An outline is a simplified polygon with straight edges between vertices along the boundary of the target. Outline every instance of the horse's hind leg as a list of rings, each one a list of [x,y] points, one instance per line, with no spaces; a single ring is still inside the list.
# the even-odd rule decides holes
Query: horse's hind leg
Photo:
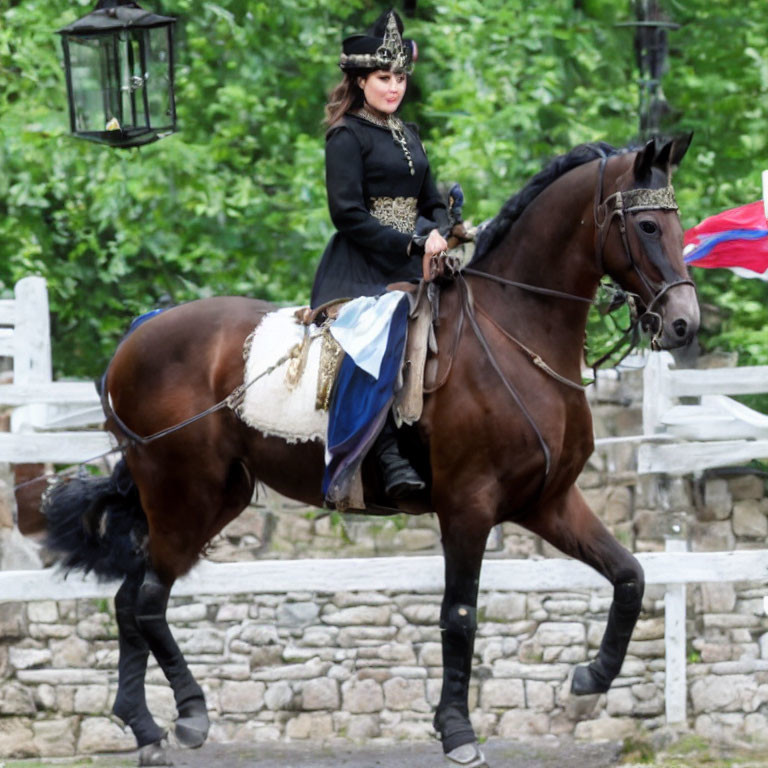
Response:
[[[167,761],[160,743],[166,732],[157,725],[147,707],[145,693],[145,677],[149,648],[137,624],[135,612],[139,587],[144,573],[128,575],[115,596],[115,606],[119,637],[118,690],[112,712],[131,728],[138,744],[140,765],[166,765]]]
[[[477,743],[477,738],[469,719],[468,695],[475,636],[477,625],[476,611],[480,573],[485,546],[490,526],[479,531],[472,526],[464,525],[469,521],[441,517],[441,523],[445,563],[445,590],[442,604],[440,624],[443,656],[443,679],[441,696],[434,719],[434,726],[440,735],[446,756],[452,763],[469,768],[488,767]]]
[[[166,614],[171,587],[178,576],[187,572],[195,563],[204,544],[243,509],[251,498],[252,486],[250,478],[233,458],[238,455],[217,428],[220,424],[211,418],[204,423],[206,429],[173,444],[171,436],[164,445],[165,454],[137,456],[131,468],[148,522],[148,553],[152,566],[148,567],[138,591],[136,617],[141,633],[173,689],[178,716],[174,728],[177,739],[184,747],[200,747],[206,739],[210,725],[203,690],[193,677],[167,623]],[[200,446],[217,446],[205,452]]]
[[[606,629],[597,656],[589,665],[577,667],[573,676],[571,689],[574,694],[582,695],[606,692],[620,671],[635,624],[640,613],[644,588],[644,575],[641,565],[633,555],[624,549],[589,508],[575,485],[569,492],[563,503],[523,522],[525,526],[565,553],[590,565],[610,581],[614,589],[613,601],[610,609]]]
[[[175,725],[175,735],[183,746],[195,748],[203,744],[207,736],[209,723],[204,693],[192,675],[167,623],[166,612],[171,586],[163,583],[154,570],[149,567],[138,590],[136,606],[136,621],[143,637],[173,689],[178,715]]]

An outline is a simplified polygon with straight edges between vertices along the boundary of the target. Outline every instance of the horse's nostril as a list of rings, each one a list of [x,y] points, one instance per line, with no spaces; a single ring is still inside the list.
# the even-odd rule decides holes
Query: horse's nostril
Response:
[[[688,326],[687,322],[683,319],[678,319],[673,322],[673,328],[676,334],[681,338],[685,336],[687,332]]]
[[[641,328],[645,333],[654,334],[658,333],[660,330],[660,325],[661,319],[659,315],[654,313],[655,314],[644,314],[641,318]]]

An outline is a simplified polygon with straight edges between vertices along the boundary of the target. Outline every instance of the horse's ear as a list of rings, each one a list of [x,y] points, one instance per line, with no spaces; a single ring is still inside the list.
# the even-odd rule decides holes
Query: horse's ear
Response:
[[[661,148],[654,159],[653,165],[664,173],[669,181],[671,175],[670,162],[670,158],[673,146],[673,141],[668,141]]]
[[[650,176],[651,170],[654,163],[654,159],[656,155],[656,146],[655,139],[651,139],[642,150],[637,153],[634,164],[634,173],[636,181],[641,182]]]
[[[693,131],[679,135],[672,142],[673,145],[670,160],[670,172],[673,173],[679,166],[691,143],[693,135]]]

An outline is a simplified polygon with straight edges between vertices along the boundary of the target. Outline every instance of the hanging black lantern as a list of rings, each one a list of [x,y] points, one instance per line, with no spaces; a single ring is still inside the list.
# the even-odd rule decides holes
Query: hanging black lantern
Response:
[[[124,0],[100,0],[94,11],[58,31],[62,38],[72,135],[117,147],[132,147],[146,144],[173,133],[176,129],[176,115],[174,93],[173,27],[175,19],[143,10],[137,3]]]

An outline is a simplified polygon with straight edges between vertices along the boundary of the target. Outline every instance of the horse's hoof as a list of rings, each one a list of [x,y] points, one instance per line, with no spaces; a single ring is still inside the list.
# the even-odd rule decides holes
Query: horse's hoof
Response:
[[[206,713],[177,718],[175,725],[175,734],[178,741],[183,747],[190,748],[200,748],[206,740],[209,728],[209,719]]]
[[[574,671],[571,686],[571,693],[580,696],[604,693],[611,687],[598,682],[589,666],[578,666]]]
[[[162,742],[158,741],[144,746],[139,749],[138,758],[138,766],[172,766],[173,763],[168,756]]]
[[[448,761],[453,765],[463,766],[461,768],[489,768],[484,756],[477,743],[473,742],[467,744],[461,745],[445,755]]]
[[[114,723],[122,729],[126,730],[130,729],[138,743],[142,743],[146,746],[150,746],[161,743],[168,735],[167,730],[160,727],[155,723],[151,716],[144,717],[130,721],[124,716],[113,711],[108,717]]]

